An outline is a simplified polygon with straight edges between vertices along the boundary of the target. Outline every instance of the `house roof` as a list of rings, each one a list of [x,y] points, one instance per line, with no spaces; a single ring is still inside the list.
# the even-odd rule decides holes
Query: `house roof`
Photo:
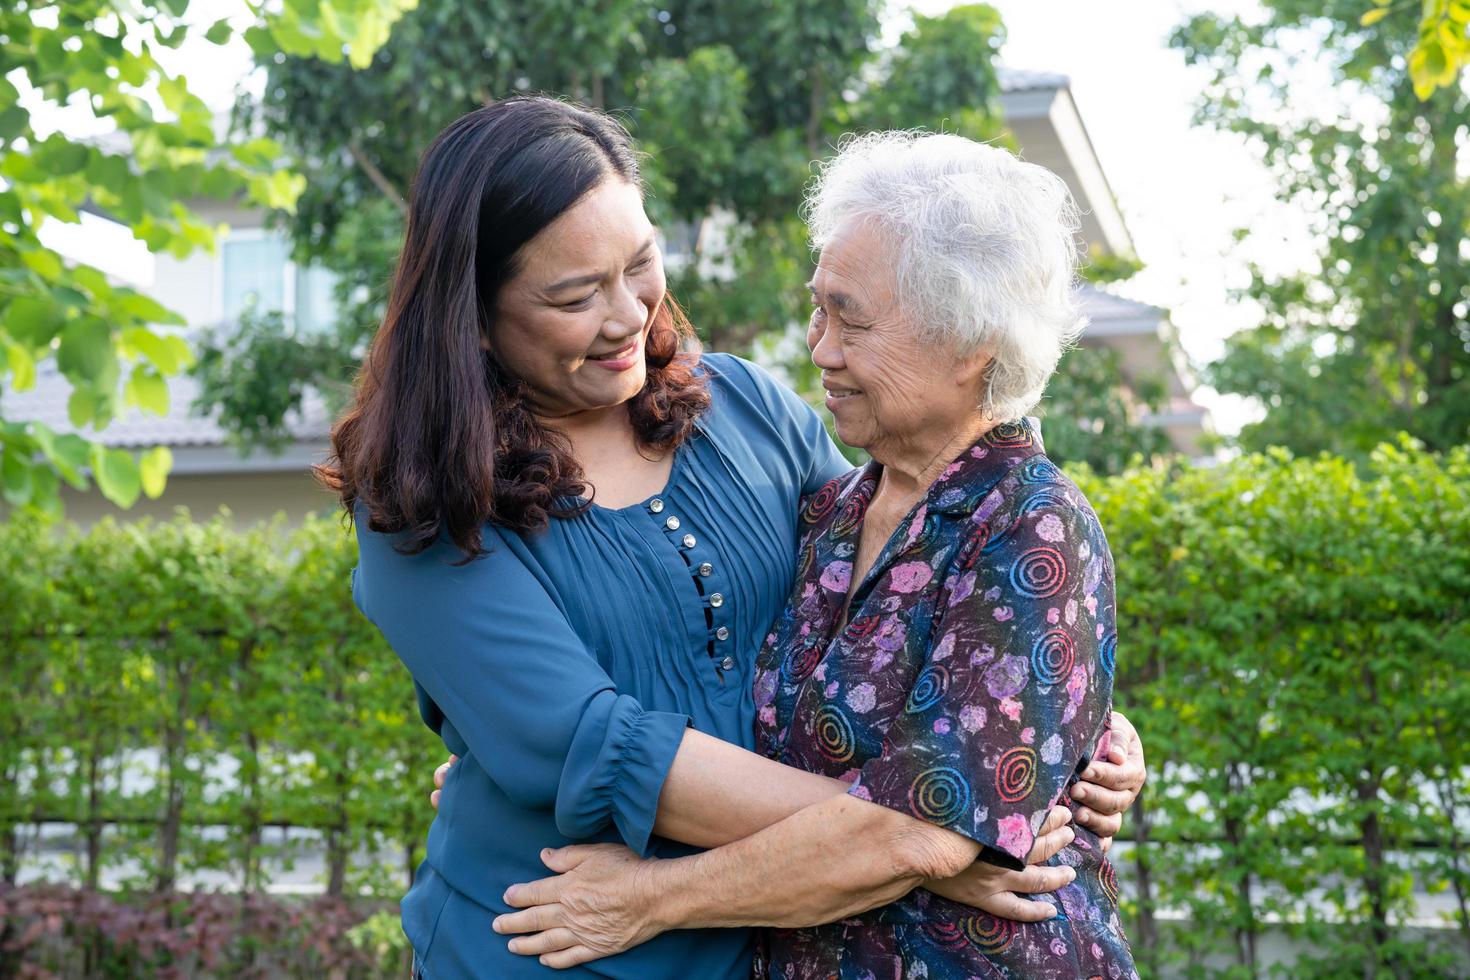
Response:
[[[127,409],[99,434],[84,429],[80,433],[115,448],[137,449],[163,445],[178,449],[229,447],[227,433],[213,418],[196,414],[192,407],[199,394],[199,383],[185,373],[166,378],[170,396],[170,412],[165,416],[152,415],[135,408]],[[60,433],[77,432],[68,419],[67,403],[72,387],[53,362],[49,360],[37,366],[36,386],[25,392],[6,391],[0,394],[0,416],[15,421],[39,421]],[[1159,322],[1168,315],[1162,309],[1112,295],[1088,283],[1078,290],[1082,308],[1091,321],[1088,334],[1157,334]],[[321,444],[329,435],[332,421],[324,398],[309,392],[301,412],[288,419],[288,429],[297,444]]]
[[[1018,69],[1005,66],[997,66],[997,78],[1003,93],[1061,89],[1069,86],[1070,82],[1069,76],[1060,73]]]
[[[126,409],[99,434],[89,429],[77,430],[68,419],[67,404],[73,387],[57,368],[53,360],[37,365],[36,385],[23,393],[7,390],[0,397],[0,415],[11,421],[39,421],[59,433],[78,433],[116,448],[135,449],[164,445],[175,448],[224,447],[229,445],[226,432],[214,419],[195,414],[193,404],[199,393],[199,382],[184,373],[166,378],[170,396],[170,411],[165,417],[146,413],[136,408]],[[312,392],[304,401],[302,412],[288,420],[288,429],[297,443],[317,443],[326,439],[331,427],[324,400]]]

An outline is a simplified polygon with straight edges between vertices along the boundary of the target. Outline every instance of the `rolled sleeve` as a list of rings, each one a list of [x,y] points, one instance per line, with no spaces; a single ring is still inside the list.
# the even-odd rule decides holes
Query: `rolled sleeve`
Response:
[[[408,668],[420,690],[420,710],[430,727],[463,743],[469,756],[516,805],[553,811],[559,827],[570,836],[588,837],[613,824],[634,850],[647,851],[660,791],[689,719],[685,714],[646,711],[635,698],[621,694],[541,584],[510,548],[499,545],[483,558],[456,567],[458,552],[444,542],[411,557],[394,551],[392,536],[371,532],[358,520],[359,564],[354,576],[354,599]]]
[[[686,715],[646,710],[633,698],[607,692],[598,697],[610,702],[605,709],[600,704],[586,715],[586,723],[599,729],[574,739],[565,765],[555,807],[558,830],[570,837],[589,837],[612,821],[628,846],[642,856],[648,853],[660,793],[689,721]]]
[[[940,594],[927,659],[911,687],[903,711],[887,731],[881,755],[865,764],[848,792],[962,834],[986,847],[985,860],[1020,870],[1048,810],[1059,801],[1106,726],[1111,701],[1114,604],[1112,563],[1104,536],[1089,509],[1060,505],[1032,508],[986,546],[969,550],[976,557],[971,567],[951,566]],[[988,527],[977,524],[970,533],[989,537]]]

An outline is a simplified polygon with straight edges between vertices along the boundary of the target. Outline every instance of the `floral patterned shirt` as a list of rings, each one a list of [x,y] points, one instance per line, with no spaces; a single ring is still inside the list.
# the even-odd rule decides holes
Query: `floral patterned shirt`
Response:
[[[837,478],[807,500],[803,510],[797,576],[788,604],[763,644],[755,674],[758,748],[770,758],[849,782],[851,794],[953,830],[981,843],[983,860],[1020,869],[1048,809],[1066,796],[1104,734],[1110,707],[1116,638],[1113,565],[1105,536],[1083,494],[1047,459],[1034,425],[1024,421],[998,425],[952,463],[898,527],[852,595],[849,619],[841,626],[865,511],[879,483],[877,463]],[[1094,836],[1079,825],[1076,840],[1050,862],[1076,868],[1075,882],[1039,899],[1057,906],[1057,917],[1035,925],[1002,920],[918,888],[894,904],[817,928],[767,931],[756,975],[787,980],[839,977],[843,980],[964,980],[971,977],[1077,978],[1137,976],[1118,915],[1115,877]]]

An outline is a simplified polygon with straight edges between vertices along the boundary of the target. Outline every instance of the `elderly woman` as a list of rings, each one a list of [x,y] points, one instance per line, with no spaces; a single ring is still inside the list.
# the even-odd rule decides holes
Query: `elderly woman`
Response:
[[[820,249],[808,339],[840,438],[871,453],[871,464],[825,484],[804,506],[796,582],[759,655],[755,680],[759,748],[773,760],[843,781],[848,791],[740,841],[678,860],[636,862],[619,849],[571,847],[547,861],[565,874],[510,890],[508,900],[528,910],[499,918],[499,931],[548,930],[517,944],[523,953],[563,947],[585,957],[676,928],[772,924],[762,969],[775,978],[1127,977],[1136,975],[1116,907],[1117,889],[1099,838],[1084,829],[1051,863],[1066,872],[1067,883],[1043,899],[1057,914],[1043,921],[1013,922],[914,887],[985,861],[1020,870],[1044,818],[1088,767],[1108,719],[1116,642],[1113,568],[1106,537],[1081,492],[1046,459],[1036,426],[1025,418],[1081,324],[1072,299],[1075,221],[1067,190],[1054,175],[996,148],[959,138],[887,133],[854,140],[826,167],[809,201],[811,232]],[[919,844],[891,867],[860,860],[897,836]],[[830,895],[852,896],[839,917]],[[866,912],[883,889],[892,903]]]
[[[773,906],[778,924],[822,923],[899,899],[921,884],[970,910],[1030,919],[1054,913],[1056,905],[1017,897],[1052,890],[1073,877],[1071,867],[1043,866],[1074,834],[1054,820],[1007,837],[988,864],[933,820],[858,799],[841,779],[756,753],[755,655],[792,587],[800,500],[849,470],[813,410],[755,366],[728,355],[700,355],[667,292],[654,230],[644,212],[637,158],[627,133],[610,117],[546,98],[514,98],[474,111],[451,124],[424,154],[411,194],[406,234],[385,317],[362,369],[353,406],[333,431],[335,458],[319,472],[354,518],[360,548],[352,595],[412,673],[423,719],[461,759],[450,772],[402,918],[420,976],[519,978],[579,963],[578,975],[652,980],[746,978],[752,969],[752,933],[738,928],[647,929],[626,950],[584,949],[560,926],[509,945],[491,923],[511,910],[506,887],[542,875],[545,848],[589,840],[619,844],[583,868],[689,869],[674,858],[775,832],[760,862],[779,860],[790,888]],[[1138,767],[1098,772],[1093,826],[1111,831],[1138,786]],[[876,404],[883,390],[869,369],[832,374]],[[1025,816],[1047,816],[1040,788]],[[1086,724],[1107,700],[1088,693]],[[966,776],[989,778],[977,757]],[[967,382],[979,400],[983,369]],[[521,921],[553,925],[540,911]]]

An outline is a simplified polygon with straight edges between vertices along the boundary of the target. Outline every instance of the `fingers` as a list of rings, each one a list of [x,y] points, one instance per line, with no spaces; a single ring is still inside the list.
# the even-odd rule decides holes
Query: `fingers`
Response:
[[[1114,839],[1113,835],[1103,837],[1100,841],[1100,848],[1103,854],[1106,856],[1110,850]]]
[[[579,945],[579,940],[569,928],[554,928],[534,935],[518,936],[510,940],[508,947],[510,951],[519,955],[538,956],[563,950]]]
[[[555,969],[565,969],[598,959],[611,954],[592,950],[585,946],[574,946],[574,947],[540,957],[540,963],[544,966]]]
[[[1010,872],[1003,885],[1008,891],[1025,894],[1041,894],[1055,891],[1074,881],[1076,877],[1075,869],[1060,864],[1059,866],[1028,866],[1025,870],[1018,872]]]
[[[492,922],[492,929],[499,934],[527,933],[537,933],[563,926],[565,921],[562,907],[558,903],[548,905],[539,905],[516,912],[499,915]]]
[[[1045,835],[1070,823],[1072,816],[1071,811],[1068,807],[1058,804],[1050,809],[1046,818],[1038,831],[1038,835]]]
[[[556,875],[526,883],[516,884],[509,887],[503,895],[504,902],[514,908],[527,908],[540,905],[553,905],[558,903],[562,879],[560,875]]]
[[[1107,839],[1115,836],[1121,829],[1123,818],[1122,814],[1106,815],[1082,806],[1078,811],[1076,815],[1077,822],[1085,827],[1101,838]]]
[[[437,789],[432,791],[430,795],[431,806],[437,811],[441,795],[441,791]]]
[[[570,845],[560,848],[551,848],[543,849],[540,856],[543,863],[548,868],[561,874],[570,871],[578,866],[593,853],[594,847],[590,845]]]
[[[995,916],[1019,922],[1038,922],[1053,918],[1056,914],[1055,908],[1047,903],[1023,899],[1010,892],[999,892],[985,897],[977,906]]]
[[[449,769],[452,763],[450,762],[445,762],[435,769],[433,779],[434,785],[438,788],[442,789],[446,780]]]
[[[1068,845],[1075,839],[1075,830],[1069,826],[1062,826],[1038,837],[1035,841],[1031,850],[1027,856],[1027,866],[1044,864]]]
[[[1130,791],[1108,789],[1096,783],[1079,783],[1072,787],[1071,794],[1072,799],[1103,816],[1107,816],[1124,812],[1132,805],[1136,795]]]

